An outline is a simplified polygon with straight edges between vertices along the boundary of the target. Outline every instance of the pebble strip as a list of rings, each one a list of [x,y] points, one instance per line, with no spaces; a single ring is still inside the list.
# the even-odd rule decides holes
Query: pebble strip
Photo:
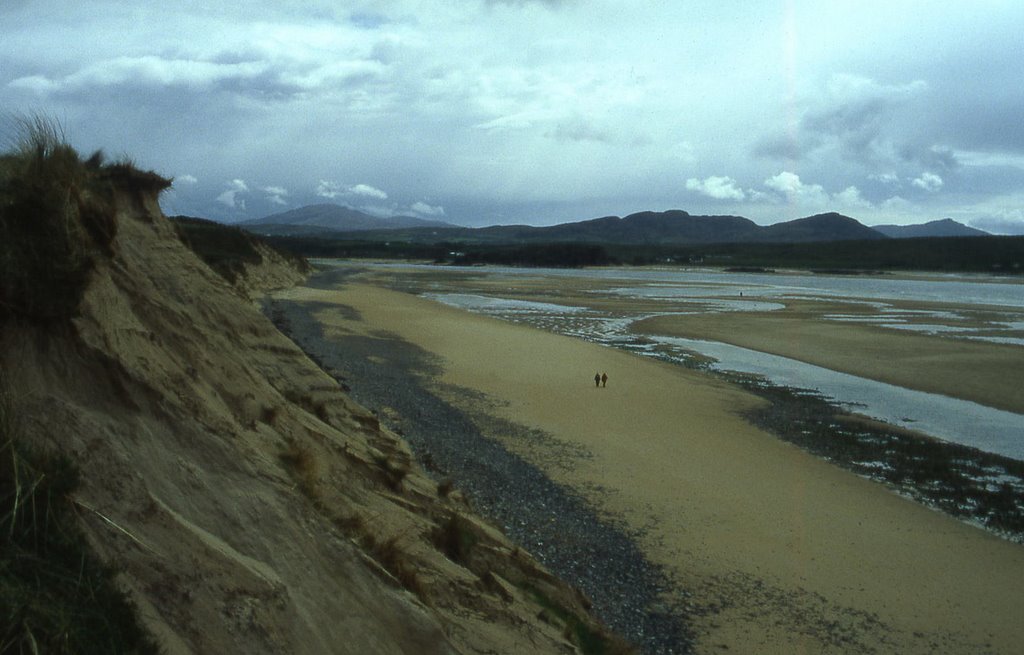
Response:
[[[313,314],[320,309],[338,310],[337,305],[272,300],[264,308],[273,321],[328,372],[350,388],[350,395],[370,409],[392,408],[397,415],[393,429],[399,429],[424,467],[440,477],[451,477],[482,515],[501,527],[512,540],[566,582],[579,588],[592,602],[596,617],[647,654],[692,653],[693,643],[681,606],[688,596],[674,587],[661,570],[642,555],[632,536],[621,527],[599,516],[578,494],[554,482],[540,470],[483,433],[465,413],[441,399],[431,385],[440,370],[430,353],[391,336],[326,338]],[[338,277],[328,272],[312,279],[310,286],[337,289]],[[527,432],[523,428],[502,420],[499,430]]]

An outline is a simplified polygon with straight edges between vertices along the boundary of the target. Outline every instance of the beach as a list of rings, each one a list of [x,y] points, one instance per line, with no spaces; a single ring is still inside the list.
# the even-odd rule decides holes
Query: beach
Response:
[[[1024,635],[1019,609],[1024,597],[1018,583],[1024,573],[1024,548],[926,508],[808,454],[751,425],[742,415],[763,401],[725,382],[695,371],[579,340],[492,319],[380,287],[349,281],[334,289],[296,288],[276,295],[281,302],[308,305],[327,339],[387,339],[409,344],[432,356],[432,365],[420,373],[445,401],[476,419],[481,430],[563,487],[585,499],[597,515],[622,526],[646,558],[664,570],[672,585],[663,593],[664,606],[685,613],[695,635],[696,652],[957,652],[1016,653]],[[607,387],[594,387],[595,372],[608,373]]]
[[[852,316],[868,314],[863,308],[841,303],[822,307],[823,303],[789,302],[786,310],[755,315],[662,316],[641,322],[634,327],[637,332],[702,339],[711,339],[763,352],[768,352],[854,375],[899,386],[971,401],[1017,413],[1024,413],[1024,395],[1018,391],[1024,383],[1024,348],[1002,344],[937,338],[931,335],[901,332],[877,326],[821,320],[821,315],[830,310]]]

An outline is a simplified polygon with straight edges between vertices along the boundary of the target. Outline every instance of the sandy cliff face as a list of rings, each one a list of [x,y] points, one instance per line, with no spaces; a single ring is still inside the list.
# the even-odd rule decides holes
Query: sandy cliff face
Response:
[[[124,572],[119,578],[168,653],[347,653],[574,652],[574,631],[597,629],[583,609],[585,601],[469,513],[458,492],[449,493],[422,473],[399,438],[384,428],[260,314],[248,297],[214,273],[179,242],[152,194],[118,194],[113,252],[94,271],[75,319],[43,328],[14,320],[1,328],[0,355],[17,388],[29,438],[68,453],[80,467],[82,483],[73,500],[87,536],[102,557]],[[294,281],[295,273],[271,262],[250,279],[250,286]],[[550,609],[554,605],[580,618],[579,624]]]

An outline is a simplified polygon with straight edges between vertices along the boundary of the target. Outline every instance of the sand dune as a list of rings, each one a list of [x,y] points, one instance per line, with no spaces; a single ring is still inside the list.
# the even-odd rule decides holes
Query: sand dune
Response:
[[[368,334],[386,330],[443,358],[442,382],[486,394],[486,402],[471,394],[450,392],[450,401],[476,411],[486,411],[545,432],[588,453],[565,466],[563,449],[558,459],[542,445],[509,439],[507,445],[546,470],[552,478],[578,489],[596,505],[642,533],[639,542],[653,560],[668,566],[681,589],[690,590],[701,652],[824,652],[1018,652],[1024,633],[1019,610],[1024,600],[1024,548],[934,512],[796,449],[742,420],[740,412],[762,401],[702,374],[596,345],[486,318],[378,287],[350,285],[336,292],[300,288],[285,293],[291,298],[344,305],[359,313],[324,310],[318,314],[329,329]],[[608,372],[608,388],[594,389],[594,371]]]

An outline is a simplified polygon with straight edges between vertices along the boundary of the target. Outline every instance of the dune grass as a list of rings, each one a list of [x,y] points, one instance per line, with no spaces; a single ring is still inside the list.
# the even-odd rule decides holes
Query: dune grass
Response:
[[[172,183],[153,172],[139,171],[127,160],[107,164],[101,151],[84,160],[68,142],[59,123],[43,116],[11,119],[17,138],[0,157],[0,319],[17,316],[46,321],[74,316],[90,275],[102,259],[111,255],[117,228],[115,217],[116,191],[160,193]]]
[[[67,457],[30,447],[21,433],[18,411],[7,385],[0,379],[0,653],[45,653],[66,654],[149,653],[160,652],[157,643],[140,625],[135,608],[114,583],[115,572],[97,559],[76,524],[75,507],[69,496],[78,485],[79,471]]]

